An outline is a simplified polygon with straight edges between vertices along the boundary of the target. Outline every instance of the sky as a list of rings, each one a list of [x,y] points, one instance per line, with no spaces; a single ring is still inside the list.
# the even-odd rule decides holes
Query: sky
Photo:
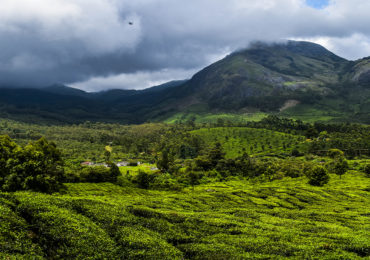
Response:
[[[326,7],[330,4],[329,1],[330,0],[306,0],[306,3],[307,5],[316,9],[322,9]]]
[[[320,44],[340,56],[352,60],[370,56],[370,0],[186,0],[0,0],[0,86],[17,87],[38,87],[56,84],[63,84],[89,91],[97,91],[115,88],[128,89],[141,89],[173,80],[187,79],[202,68],[222,58],[231,52],[246,47],[253,41],[263,41],[274,42],[288,39],[312,41]]]

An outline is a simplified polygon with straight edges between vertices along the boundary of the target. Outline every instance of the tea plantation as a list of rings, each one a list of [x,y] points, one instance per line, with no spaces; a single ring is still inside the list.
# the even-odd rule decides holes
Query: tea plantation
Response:
[[[329,184],[323,187],[314,187],[307,184],[307,179],[303,177],[293,179],[287,178],[266,183],[258,183],[239,178],[229,179],[228,181],[201,185],[181,191],[158,191],[119,186],[109,183],[86,183],[66,184],[65,189],[52,195],[30,192],[0,193],[0,258],[11,259],[283,259],[287,258],[300,259],[355,259],[368,258],[370,254],[370,200],[369,195],[370,181],[363,172],[352,171],[340,178],[332,174]]]
[[[280,152],[290,152],[295,148],[299,146],[304,146],[305,137],[301,136],[283,133],[265,129],[255,129],[243,127],[221,127],[217,128],[203,128],[198,130],[192,131],[192,134],[196,135],[203,139],[208,146],[218,142],[221,143],[226,154],[226,157],[234,158],[245,152],[249,154],[263,155],[272,153],[276,154]]]

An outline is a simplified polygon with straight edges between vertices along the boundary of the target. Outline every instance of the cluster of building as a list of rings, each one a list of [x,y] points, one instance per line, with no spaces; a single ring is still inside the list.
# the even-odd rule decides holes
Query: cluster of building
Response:
[[[81,166],[86,166],[95,167],[100,166],[109,167],[108,164],[104,163],[96,163],[88,161],[86,161],[81,163]],[[120,162],[114,163],[119,167],[129,166],[130,163],[126,161],[122,161]],[[159,169],[156,167],[151,167],[150,170],[152,171],[156,171]],[[137,166],[140,166],[142,163],[138,161],[137,164]]]
[[[88,161],[84,162],[83,163],[82,161],[81,166],[103,166],[108,167],[108,164],[104,163],[96,163]],[[116,164],[118,167],[127,166],[129,165],[129,162],[125,161],[120,161],[122,162],[117,162]],[[137,162],[137,165],[140,165],[141,163],[142,162]]]

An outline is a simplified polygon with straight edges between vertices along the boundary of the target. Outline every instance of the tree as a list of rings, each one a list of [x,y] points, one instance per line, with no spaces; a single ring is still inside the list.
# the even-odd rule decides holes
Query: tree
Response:
[[[345,174],[349,168],[348,162],[342,157],[339,158],[334,161],[333,170],[333,172],[341,177],[341,176]]]
[[[210,150],[208,154],[208,158],[214,168],[217,165],[220,160],[224,159],[225,154],[222,150],[221,144],[220,143],[216,143],[214,147]]]
[[[111,182],[116,182],[118,177],[121,173],[118,166],[115,164],[111,162],[108,162],[109,170],[110,174],[109,178]]]
[[[194,186],[199,184],[200,175],[197,173],[193,171],[190,171],[188,174],[189,182],[193,189],[194,191]]]
[[[108,145],[106,146],[105,147],[104,155],[105,157],[105,161],[108,162],[110,161],[110,159],[112,151],[112,147]]]
[[[368,164],[364,167],[364,171],[368,178],[369,176],[370,178],[370,164]]]
[[[20,149],[17,144],[12,141],[9,136],[0,136],[0,189],[4,182],[4,178],[8,175],[10,170],[7,166],[7,161],[12,158],[13,158],[16,151],[16,150]]]
[[[315,186],[322,186],[328,183],[330,178],[327,171],[324,167],[320,166],[317,166],[313,168],[308,172],[309,184]]]
[[[334,159],[344,158],[344,152],[338,149],[330,149],[328,152],[329,157],[333,158]]]
[[[252,159],[247,153],[243,153],[243,155],[237,158],[236,159],[236,164],[239,171],[242,176],[252,176],[254,171],[255,165]]]
[[[139,170],[138,175],[136,177],[136,181],[138,185],[138,187],[144,189],[148,189],[151,181],[151,178],[149,174],[141,170]]]
[[[173,157],[169,155],[167,149],[164,149],[159,155],[159,157],[156,163],[158,168],[159,169],[163,172],[167,172],[172,164],[173,164]]]
[[[58,150],[53,142],[48,142],[46,139],[42,138],[35,143],[30,143],[23,148],[16,146],[7,159],[4,171],[6,176],[3,176],[2,189],[7,191],[26,190],[31,190],[50,193],[60,189],[64,174],[63,162],[60,151]],[[2,150],[7,147],[6,144],[9,140],[5,140],[5,145],[2,145]],[[15,146],[10,143],[11,148]]]
[[[165,149],[160,153],[159,158],[156,163],[157,167],[163,172],[167,172],[170,166],[170,162],[168,154],[168,151]]]
[[[194,159],[194,161],[196,168],[204,170],[208,170],[212,169],[213,166],[211,162],[207,156],[198,156],[198,157]]]
[[[311,139],[312,139],[318,136],[319,134],[317,130],[313,127],[312,127],[308,129],[307,130],[305,133],[306,138]]]

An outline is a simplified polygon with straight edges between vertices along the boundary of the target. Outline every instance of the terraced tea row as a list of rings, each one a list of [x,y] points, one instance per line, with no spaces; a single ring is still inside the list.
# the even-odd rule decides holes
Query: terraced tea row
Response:
[[[259,184],[237,179],[233,181],[203,185],[180,192],[158,191],[149,191],[133,188],[125,188],[110,184],[69,184],[63,193],[52,195],[27,192],[19,192],[12,194],[1,194],[1,230],[0,245],[4,256],[26,258],[32,255],[42,258],[111,259],[125,258],[162,259],[218,259],[239,258],[248,259],[293,257],[302,259],[316,257],[323,259],[353,259],[370,256],[369,238],[370,226],[368,203],[370,202],[368,193],[370,180],[357,171],[342,177],[331,176],[330,186],[323,188],[308,186],[304,178],[285,179],[263,184]]]

